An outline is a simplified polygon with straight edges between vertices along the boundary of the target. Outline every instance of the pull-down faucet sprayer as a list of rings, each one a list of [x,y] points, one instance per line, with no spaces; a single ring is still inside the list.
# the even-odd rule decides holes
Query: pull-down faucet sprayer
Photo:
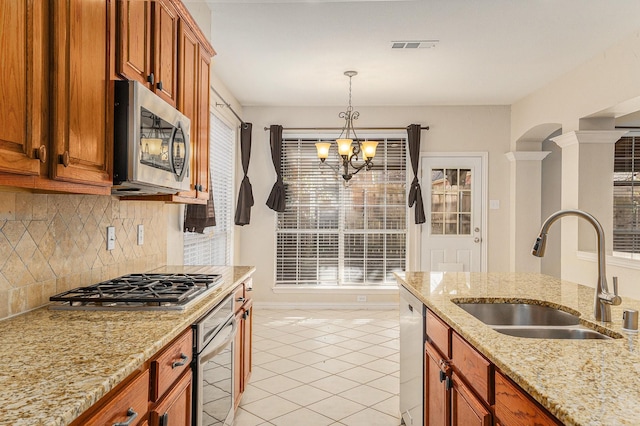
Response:
[[[548,230],[553,223],[560,218],[567,215],[572,215],[581,217],[589,222],[595,228],[597,235],[598,267],[598,278],[595,295],[594,306],[594,315],[596,320],[606,322],[611,322],[611,305],[620,305],[622,299],[618,295],[617,280],[614,278],[613,284],[614,290],[613,294],[609,292],[606,278],[605,263],[605,251],[604,232],[600,223],[590,214],[580,210],[561,210],[554,213],[546,219],[542,226],[538,237],[532,249],[532,254],[537,257],[543,257],[544,255]]]

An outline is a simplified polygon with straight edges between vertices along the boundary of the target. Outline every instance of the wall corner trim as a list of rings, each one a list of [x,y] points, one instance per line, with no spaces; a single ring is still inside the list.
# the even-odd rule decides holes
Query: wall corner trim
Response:
[[[511,162],[520,161],[541,161],[549,155],[552,151],[513,151],[505,153],[506,158]]]

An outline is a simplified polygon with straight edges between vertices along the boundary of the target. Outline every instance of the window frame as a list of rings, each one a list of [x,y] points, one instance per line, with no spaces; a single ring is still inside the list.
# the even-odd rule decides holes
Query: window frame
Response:
[[[341,256],[338,274],[338,283],[329,285],[315,284],[290,284],[278,283],[278,232],[278,214],[276,214],[273,221],[274,231],[273,250],[274,256],[273,283],[272,292],[277,293],[318,293],[337,292],[347,294],[362,294],[363,290],[368,294],[393,294],[397,292],[398,284],[390,281],[384,284],[340,284],[343,268],[343,261]],[[404,182],[404,227],[402,231],[405,237],[404,250],[404,269],[408,268],[410,256],[409,234],[410,226],[410,209],[406,208],[407,197],[412,177],[410,172],[411,164],[407,145],[408,139],[406,133],[369,133],[359,132],[358,136],[361,141],[368,138],[377,139],[402,139],[405,145],[404,162],[405,177]],[[312,133],[287,133],[282,139],[299,139],[325,141],[331,140],[335,135],[329,136],[316,131]],[[362,229],[356,230],[340,229],[336,231],[341,237],[350,233],[364,234],[371,233],[380,234],[379,230],[368,230]],[[363,170],[352,178],[355,179],[367,172]],[[309,233],[318,233],[319,228],[309,229]],[[294,229],[291,234],[299,234]],[[332,145],[332,154],[336,147]],[[387,234],[396,232],[389,230]],[[306,143],[314,144],[310,140]],[[343,219],[342,213],[339,220]]]

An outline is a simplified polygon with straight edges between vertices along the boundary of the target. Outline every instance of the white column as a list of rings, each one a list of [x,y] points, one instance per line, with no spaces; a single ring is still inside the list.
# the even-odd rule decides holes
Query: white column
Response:
[[[562,148],[562,188],[561,209],[580,209],[592,214],[601,224],[605,232],[605,247],[609,254],[612,249],[613,209],[613,179],[614,143],[628,131],[610,130],[590,130],[569,132],[551,139]],[[583,220],[574,217],[562,219],[561,239],[562,278],[567,279],[576,278],[576,272],[586,269],[584,263],[578,261],[576,254],[579,250],[594,252],[596,248],[596,235],[592,226]],[[591,275],[595,270],[595,265],[590,265],[594,271],[583,271]],[[549,236],[553,238],[551,229]]]
[[[540,259],[531,255],[531,250],[539,231],[541,223],[541,161],[551,152],[547,151],[515,151],[504,154],[511,163],[510,168],[510,229],[510,270],[520,272],[540,272]]]

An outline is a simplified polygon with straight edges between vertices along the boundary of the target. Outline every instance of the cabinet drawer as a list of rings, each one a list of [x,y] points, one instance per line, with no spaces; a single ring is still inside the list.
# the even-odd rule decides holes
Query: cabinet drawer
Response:
[[[429,310],[427,310],[426,317],[426,332],[428,337],[432,343],[446,358],[450,358],[450,327]]]
[[[127,384],[115,395],[98,411],[93,416],[82,422],[82,425],[90,426],[95,425],[111,425],[119,422],[124,423],[135,416],[134,420],[131,422],[131,426],[140,425],[140,421],[145,418],[148,408],[149,382],[149,370],[145,370]]]
[[[193,343],[193,335],[191,329],[189,329],[168,346],[152,360],[151,365],[152,383],[151,396],[151,400],[155,402],[165,393],[184,371],[190,368],[190,362],[192,361]]]
[[[471,346],[460,336],[456,333],[452,331],[451,346],[451,358],[453,363],[454,369],[460,373],[466,380],[470,384],[472,388],[487,404],[491,405],[493,401],[493,393],[490,385],[491,371],[491,363],[487,360]]]
[[[506,425],[523,426],[536,425],[543,426],[560,425],[561,423],[543,409],[528,395],[521,390],[500,372],[495,371],[495,411],[496,421]]]

